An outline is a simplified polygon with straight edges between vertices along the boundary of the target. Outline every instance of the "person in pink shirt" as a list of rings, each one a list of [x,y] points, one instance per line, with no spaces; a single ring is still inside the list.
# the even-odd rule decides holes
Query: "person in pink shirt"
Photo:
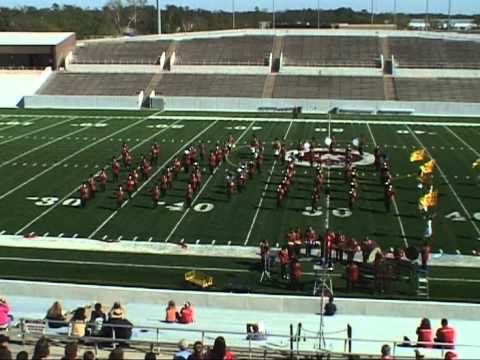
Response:
[[[10,314],[10,307],[5,298],[0,298],[0,328],[5,329],[3,328],[7,328],[12,319],[12,317]]]

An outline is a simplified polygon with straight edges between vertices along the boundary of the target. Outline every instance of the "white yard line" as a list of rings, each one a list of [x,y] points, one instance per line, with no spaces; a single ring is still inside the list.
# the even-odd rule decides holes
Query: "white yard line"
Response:
[[[325,226],[325,230],[328,230],[330,226],[330,167],[328,167],[327,170],[327,189],[329,190],[327,195],[326,196],[326,207]],[[328,125],[328,136],[331,140],[331,122],[329,122]]]
[[[448,131],[455,137],[470,150],[478,157],[480,158],[480,152],[475,149],[462,138],[447,126],[445,126],[445,129]]]
[[[72,158],[94,146],[95,146],[109,138],[110,138],[139,124],[148,118],[144,118],[139,120],[108,135],[103,137],[96,141],[82,148],[61,160],[53,164],[53,165],[28,179],[28,180],[21,183],[0,196],[0,200],[1,200],[18,190],[22,188],[38,178],[61,165]]]
[[[256,211],[254,215],[244,242],[245,247],[248,243],[254,228],[264,200],[266,194],[272,178],[276,164],[277,164],[277,159],[275,159],[270,170],[269,175],[269,176],[263,189]],[[284,142],[287,138],[294,121],[294,119],[292,119],[283,137]]]
[[[63,124],[67,122],[69,122],[75,119],[75,117],[69,117],[69,118],[63,121],[56,123],[50,125],[39,129],[28,132],[22,135],[17,136],[7,140],[0,142],[0,146],[22,138],[38,133]]]
[[[187,216],[191,209],[192,208],[187,208],[184,212],[181,217],[172,229],[164,241],[168,242],[179,227],[183,221],[186,216]],[[208,184],[214,177],[219,168],[218,166],[205,182],[204,184],[195,197],[192,201],[192,205],[194,204],[206,188]],[[238,138],[235,142],[235,144],[239,144],[238,143],[247,133],[251,128],[254,125],[255,121],[251,121],[250,125],[243,132]]]
[[[217,121],[214,121],[208,126],[200,132],[179,148],[180,149],[176,152],[168,159],[150,176],[148,180],[141,185],[132,195],[132,198],[136,196],[151,180],[169,163],[183,151],[186,147],[197,139],[217,123]],[[128,199],[121,205],[120,209],[117,209],[106,219],[87,237],[91,239],[102,229],[118,214],[119,210],[125,207],[130,200]]]
[[[85,127],[76,130],[72,132],[66,134],[53,140],[49,141],[31,149],[12,158],[8,160],[1,163],[0,164],[0,168],[9,164],[23,157],[43,148],[62,140],[66,138],[67,137],[72,136],[81,132],[91,129],[87,127]],[[103,120],[98,123],[101,123],[105,120]],[[45,129],[40,129],[43,130]]]
[[[439,172],[450,189],[452,193],[469,219],[471,223],[475,229],[478,235],[480,236],[480,229],[475,222],[474,218],[471,215],[455,190],[449,181],[446,175],[440,166],[437,161],[436,166]],[[417,136],[411,129],[409,126],[405,126],[410,132],[420,146],[425,149],[430,158],[435,159],[430,152]]]
[[[74,193],[78,191],[78,186],[71,191],[61,199],[53,205],[40,214],[16,232],[15,235],[21,234],[24,231],[29,227],[42,218],[52,211],[61,204],[67,199],[71,197]],[[165,128],[157,132],[151,136],[145,139],[141,142],[132,147],[131,150],[134,150],[157,136],[170,128],[182,120],[177,120],[171,124],[168,128]]]
[[[395,198],[394,200],[393,198],[393,204],[394,208],[395,216],[397,219],[400,227],[402,238],[403,241],[406,248],[408,248],[409,244],[407,239],[404,225],[401,218],[398,205]],[[375,147],[377,146],[377,143],[374,136],[370,126],[367,122],[367,127]]]

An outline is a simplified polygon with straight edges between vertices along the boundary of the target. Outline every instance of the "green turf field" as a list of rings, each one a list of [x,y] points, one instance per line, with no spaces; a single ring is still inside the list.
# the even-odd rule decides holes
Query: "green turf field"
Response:
[[[302,229],[311,224],[322,233],[326,226],[360,239],[368,235],[378,241],[383,247],[412,245],[421,246],[425,222],[419,215],[417,200],[421,193],[416,187],[415,174],[419,166],[409,162],[409,154],[413,149],[425,147],[438,162],[435,184],[439,187],[440,199],[434,223],[433,251],[468,254],[480,248],[480,197],[472,162],[480,156],[480,121],[473,119],[428,119],[363,118],[352,121],[344,117],[332,121],[307,119],[293,121],[287,118],[276,121],[235,118],[219,118],[189,119],[187,115],[173,119],[142,112],[65,111],[5,112],[0,116],[0,232],[7,234],[30,234],[101,239],[119,239],[141,241],[182,241],[186,243],[248,245],[256,246],[263,239],[282,244],[289,227],[298,226]],[[373,166],[360,167],[360,200],[352,214],[347,209],[347,189],[340,169],[330,169],[328,179],[332,190],[329,196],[322,196],[322,209],[312,214],[304,209],[310,205],[310,190],[313,183],[313,169],[297,166],[297,179],[282,209],[276,209],[275,191],[285,166],[273,160],[271,142],[276,138],[284,139],[288,149],[294,149],[300,140],[314,140],[321,148],[328,133],[335,136],[341,149],[359,135],[366,139],[366,152],[373,152],[374,144],[379,144],[391,160],[399,214],[384,212],[383,193],[377,172]],[[117,210],[112,183],[83,209],[78,207],[78,187],[87,177],[109,163],[110,157],[119,155],[122,142],[126,142],[138,159],[141,153],[147,154],[153,141],[161,144],[161,158],[149,181],[142,182],[138,191],[125,207]],[[212,177],[205,172],[202,187],[195,195],[193,207],[187,210],[183,206],[187,175],[181,174],[158,208],[152,209],[150,189],[164,168],[176,157],[180,157],[188,144],[204,141],[209,149],[218,141],[224,142],[231,132],[239,142],[235,151]],[[264,170],[247,184],[246,191],[227,200],[224,182],[225,172],[249,157],[247,146],[254,134],[266,143]],[[207,168],[206,159],[201,167]]]

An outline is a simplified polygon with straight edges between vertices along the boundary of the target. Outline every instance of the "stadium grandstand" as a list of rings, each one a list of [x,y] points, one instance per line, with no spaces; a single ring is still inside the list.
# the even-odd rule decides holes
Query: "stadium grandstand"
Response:
[[[77,41],[73,33],[0,33],[0,108],[0,127],[0,357],[27,351],[30,358],[76,358],[149,359],[327,359],[479,360],[478,329],[480,280],[480,215],[478,188],[480,181],[480,35],[470,34],[389,30],[385,29],[295,29],[219,31],[110,38]],[[187,357],[198,340],[206,357]]]

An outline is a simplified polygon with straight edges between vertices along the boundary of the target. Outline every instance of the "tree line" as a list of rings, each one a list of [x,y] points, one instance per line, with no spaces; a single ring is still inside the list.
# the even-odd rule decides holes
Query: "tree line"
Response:
[[[157,32],[157,15],[155,7],[147,4],[147,0],[110,0],[101,8],[85,8],[69,5],[61,6],[55,3],[49,8],[37,8],[28,6],[13,8],[0,7],[0,31],[71,31],[76,33],[78,38],[85,38],[120,35],[125,34],[152,34]],[[172,5],[168,5],[162,11],[162,33],[232,29],[232,13],[227,11],[212,11]],[[372,15],[366,10],[357,11],[343,7],[333,10],[321,10],[318,15],[317,9],[291,10],[276,12],[276,27],[329,27],[333,23],[370,24]],[[271,22],[272,18],[271,12],[257,7],[253,10],[235,13],[235,28],[257,28],[260,22]],[[394,22],[394,16],[390,13],[381,13],[374,16],[374,24],[386,24]],[[400,13],[396,17],[396,21],[399,28],[405,28],[413,15]],[[431,17],[446,17],[441,14],[432,14]],[[480,15],[476,15],[475,19],[480,25]]]

